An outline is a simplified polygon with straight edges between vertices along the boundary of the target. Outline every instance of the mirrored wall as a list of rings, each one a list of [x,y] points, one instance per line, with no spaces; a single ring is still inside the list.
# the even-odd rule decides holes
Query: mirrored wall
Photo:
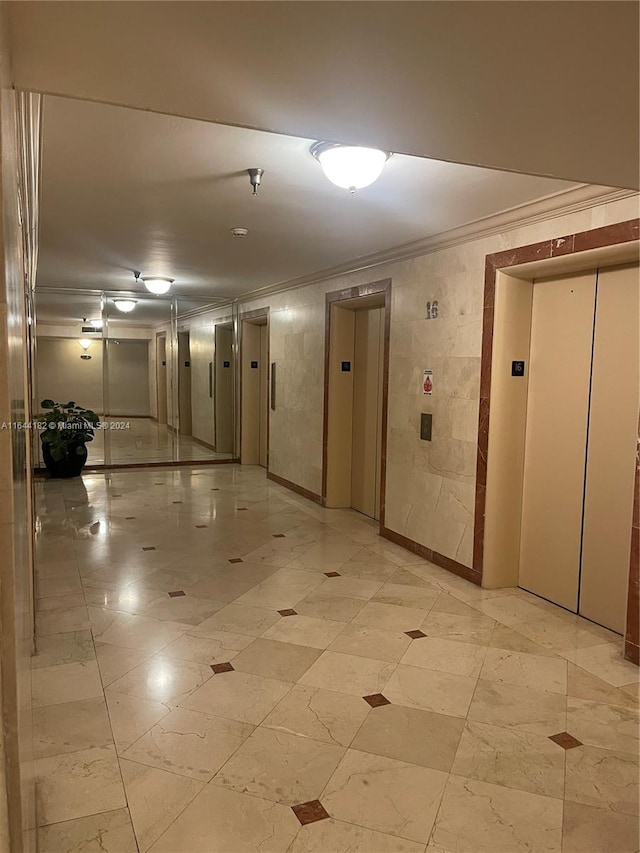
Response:
[[[182,463],[208,464],[232,461],[237,456],[235,417],[237,394],[237,311],[232,302],[135,293],[82,291],[49,288],[36,290],[35,303],[36,325],[34,411],[41,412],[44,399],[64,404],[71,402],[97,413],[100,422],[88,447],[87,467],[143,466]],[[34,434],[34,457],[39,468],[44,466],[40,437]]]

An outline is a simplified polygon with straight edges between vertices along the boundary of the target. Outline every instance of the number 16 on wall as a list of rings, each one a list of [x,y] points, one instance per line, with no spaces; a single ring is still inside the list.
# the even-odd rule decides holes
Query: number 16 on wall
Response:
[[[426,310],[425,319],[434,319],[438,317],[438,301],[436,300],[426,302]]]

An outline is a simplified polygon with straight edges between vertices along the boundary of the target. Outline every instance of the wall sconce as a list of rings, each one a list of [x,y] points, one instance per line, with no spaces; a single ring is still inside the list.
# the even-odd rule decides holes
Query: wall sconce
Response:
[[[93,342],[92,340],[86,338],[78,339],[78,343],[84,352],[80,357],[83,360],[90,360],[91,356],[86,353],[86,352],[91,346]]]

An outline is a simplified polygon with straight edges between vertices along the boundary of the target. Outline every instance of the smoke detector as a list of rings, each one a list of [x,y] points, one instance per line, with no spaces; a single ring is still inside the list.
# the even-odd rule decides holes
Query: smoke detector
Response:
[[[248,236],[249,232],[247,228],[239,227],[233,227],[231,231],[232,236],[238,238],[243,238]]]

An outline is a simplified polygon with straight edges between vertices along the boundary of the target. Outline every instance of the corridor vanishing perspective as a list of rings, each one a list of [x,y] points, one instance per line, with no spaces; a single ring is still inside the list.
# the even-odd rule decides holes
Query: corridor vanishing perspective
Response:
[[[183,853],[523,853],[611,851],[634,853],[638,837],[638,668],[622,659],[619,636],[517,588],[484,590],[379,537],[376,523],[351,510],[327,510],[267,480],[263,469],[228,465],[203,468],[133,470],[38,482],[37,635],[33,685],[41,853],[72,851]]]

